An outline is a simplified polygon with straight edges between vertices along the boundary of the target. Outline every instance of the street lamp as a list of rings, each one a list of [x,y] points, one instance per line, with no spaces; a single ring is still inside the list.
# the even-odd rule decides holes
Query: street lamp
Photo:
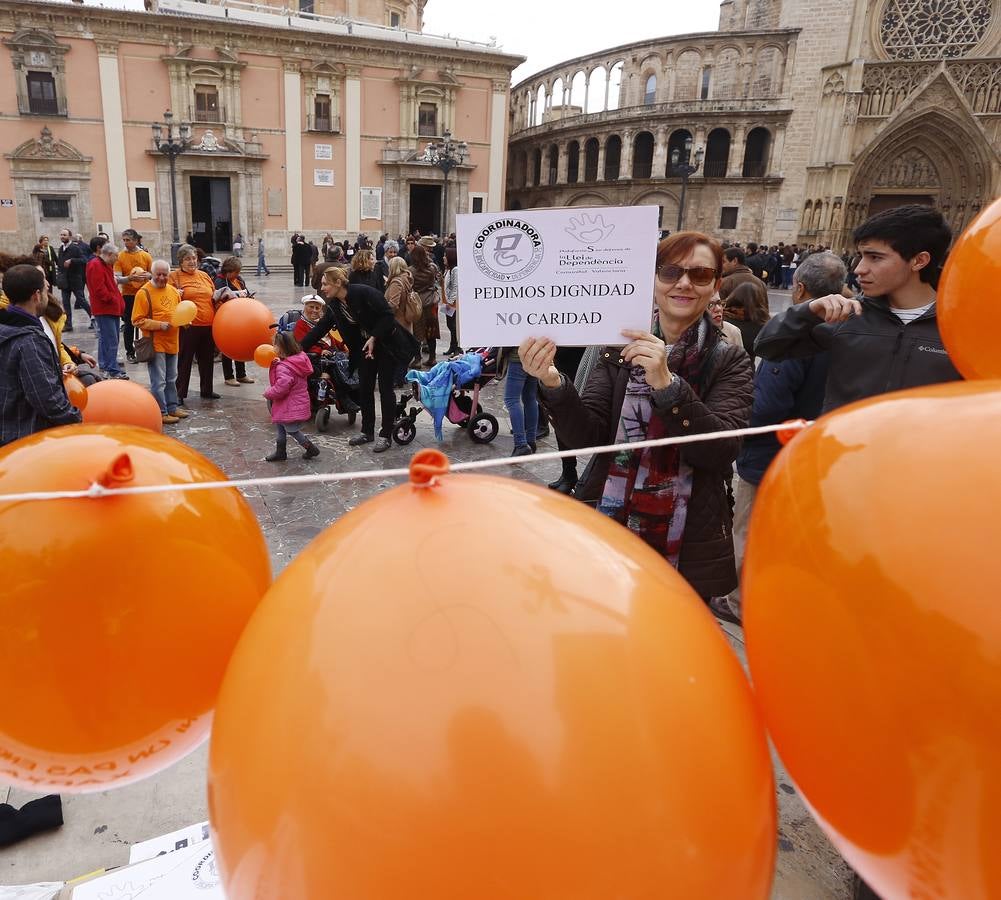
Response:
[[[691,176],[699,170],[703,159],[704,151],[701,147],[696,150],[694,158],[694,163],[690,162],[693,143],[692,138],[688,137],[684,144],[684,155],[683,160],[680,149],[676,147],[672,150],[670,158],[671,170],[671,175],[682,179],[682,189],[678,215],[677,230],[683,231],[688,181]]]
[[[442,141],[428,143],[424,153],[422,159],[442,170],[444,177],[442,212],[442,238],[448,233],[448,177],[451,170],[462,164],[468,153],[467,143],[463,141],[453,141],[450,130],[445,130]]]
[[[191,140],[191,131],[190,124],[181,122],[176,130],[174,126],[172,112],[168,109],[164,114],[164,123],[156,123],[152,125],[154,148],[169,159],[172,223],[171,262],[175,267],[178,263],[178,251],[180,246],[176,186],[175,158],[185,152]]]

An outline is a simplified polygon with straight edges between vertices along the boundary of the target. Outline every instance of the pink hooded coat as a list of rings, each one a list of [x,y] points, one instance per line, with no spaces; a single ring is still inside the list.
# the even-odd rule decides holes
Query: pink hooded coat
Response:
[[[272,402],[271,413],[272,422],[285,424],[307,421],[311,416],[311,408],[306,379],[313,374],[313,366],[305,353],[300,352],[285,359],[277,359],[269,369],[270,386],[264,392],[264,397]]]

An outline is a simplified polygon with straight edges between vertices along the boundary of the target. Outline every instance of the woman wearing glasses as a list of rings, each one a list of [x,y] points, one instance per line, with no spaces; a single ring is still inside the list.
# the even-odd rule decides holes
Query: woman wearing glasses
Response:
[[[652,331],[624,331],[628,343],[621,350],[605,347],[581,395],[554,365],[556,345],[547,338],[528,338],[518,350],[525,372],[539,380],[541,398],[562,441],[571,449],[733,429],[748,426],[753,397],[753,372],[747,352],[724,341],[706,309],[720,285],[723,252],[718,242],[698,232],[680,232],[660,241],[657,254]],[[737,621],[724,598],[737,585],[729,505],[725,488],[740,441],[729,438],[698,443],[654,448],[595,457],[577,485],[575,495],[630,528],[673,564],[720,618]]]

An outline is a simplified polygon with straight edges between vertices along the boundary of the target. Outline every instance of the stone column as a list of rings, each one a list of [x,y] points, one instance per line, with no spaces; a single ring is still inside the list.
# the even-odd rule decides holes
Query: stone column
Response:
[[[495,80],[492,85],[490,116],[490,148],[488,162],[488,194],[485,211],[491,212],[502,210],[504,200],[506,147],[505,134],[508,115],[508,107],[509,85],[501,80]]]
[[[620,159],[620,164],[619,179],[624,180],[631,179],[632,175],[633,143],[635,136],[633,130],[625,130],[622,135],[622,147]]]
[[[346,229],[349,234],[359,232],[361,223],[360,195],[361,99],[360,67],[350,66],[346,70],[345,89],[345,120],[344,124],[345,144],[345,186],[346,208]]]
[[[743,160],[745,151],[747,130],[746,125],[741,124],[737,128],[731,143],[727,177],[741,177],[743,168]]]
[[[768,165],[766,171],[766,175],[770,176],[775,175],[782,176],[782,164],[786,131],[786,125],[779,125],[776,128],[769,154]]]
[[[604,180],[605,156],[605,141],[607,140],[607,136],[603,138],[599,137],[599,144],[597,162],[597,169],[596,180],[599,182]]]
[[[302,185],[303,181],[302,164],[302,102],[301,79],[298,60],[284,60],[284,126],[285,148],[287,229],[292,232],[303,229],[303,218]]]
[[[662,125],[658,127],[655,137],[655,143],[651,177],[656,178],[665,178],[667,162],[667,150],[668,134],[666,126]]]
[[[104,125],[104,136],[109,178],[110,203],[113,227],[116,235],[131,225],[131,209],[127,173],[117,44],[101,41],[97,45],[98,53],[99,79]],[[162,208],[158,203],[158,215],[164,219]],[[171,214],[167,206],[167,218]]]
[[[560,146],[557,171],[557,184],[562,185],[567,184],[568,172],[569,144]]]

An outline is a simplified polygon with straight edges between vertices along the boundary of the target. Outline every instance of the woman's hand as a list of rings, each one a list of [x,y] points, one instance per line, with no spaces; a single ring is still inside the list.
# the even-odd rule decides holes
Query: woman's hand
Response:
[[[75,364],[69,363],[71,364],[64,364],[62,367],[62,373],[64,376],[69,375],[75,375],[77,370]]]
[[[368,338],[363,347],[363,351],[366,358],[370,359],[374,359],[374,353],[376,340],[374,336]]]
[[[81,358],[86,365],[96,368],[97,366],[97,361],[94,357],[90,355],[85,353],[80,353]]]
[[[623,330],[622,335],[632,341],[622,351],[622,358],[631,365],[639,365],[644,369],[645,379],[653,390],[661,390],[667,387],[672,377],[667,365],[666,345],[663,340],[648,332],[643,331]]]
[[[521,364],[526,374],[539,380],[547,388],[558,388],[561,383],[561,376],[554,364],[554,360],[557,347],[553,341],[547,338],[528,338],[520,344],[518,351]]]

